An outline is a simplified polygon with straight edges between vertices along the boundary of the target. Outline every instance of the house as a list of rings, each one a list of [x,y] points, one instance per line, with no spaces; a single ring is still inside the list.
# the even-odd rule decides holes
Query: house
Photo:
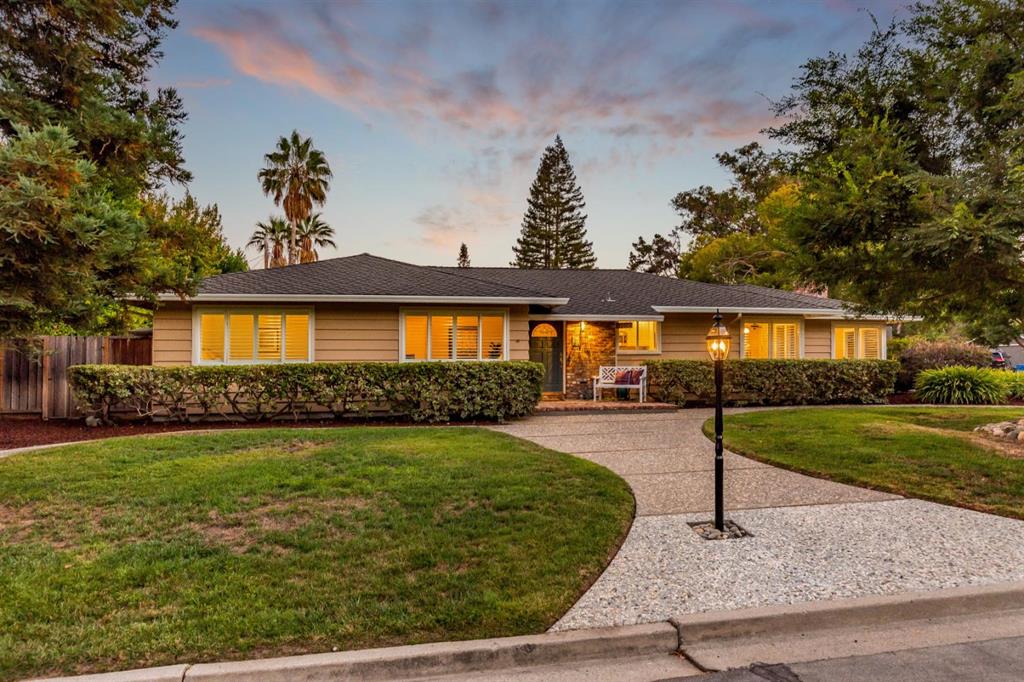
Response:
[[[365,254],[273,269],[220,275],[204,280],[196,296],[186,301],[168,295],[155,313],[153,324],[153,364],[162,365],[331,361],[387,361],[391,362],[536,360],[546,366],[545,392],[576,398],[586,397],[600,365],[635,364],[652,358],[707,359],[704,338],[716,309],[725,316],[734,340],[730,354],[736,358],[886,358],[886,320],[851,316],[840,301],[808,295],[747,285],[717,285],[622,270],[526,270],[511,268],[465,268],[420,266]]]

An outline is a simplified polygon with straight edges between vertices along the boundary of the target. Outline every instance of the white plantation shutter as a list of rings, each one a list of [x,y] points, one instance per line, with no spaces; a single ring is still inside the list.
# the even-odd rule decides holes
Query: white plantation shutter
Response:
[[[860,341],[861,353],[860,357],[866,359],[877,359],[881,358],[881,351],[880,330],[876,328],[860,328]]]
[[[773,338],[772,336],[772,357],[778,359],[796,359],[799,355],[799,336],[798,332],[799,326],[795,323],[776,323],[772,325]]]
[[[852,359],[856,357],[856,349],[855,345],[856,339],[856,329],[852,327],[836,327],[834,334],[835,341],[834,356],[835,359]]]

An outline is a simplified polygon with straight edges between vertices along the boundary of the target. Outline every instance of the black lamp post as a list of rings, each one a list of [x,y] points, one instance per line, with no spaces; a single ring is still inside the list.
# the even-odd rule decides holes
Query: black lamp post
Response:
[[[715,403],[715,512],[714,525],[719,532],[724,532],[724,480],[723,431],[723,361],[727,358],[730,347],[730,336],[727,328],[722,322],[722,315],[716,310],[713,324],[706,337],[706,343],[709,354],[714,362],[714,374],[716,398]]]

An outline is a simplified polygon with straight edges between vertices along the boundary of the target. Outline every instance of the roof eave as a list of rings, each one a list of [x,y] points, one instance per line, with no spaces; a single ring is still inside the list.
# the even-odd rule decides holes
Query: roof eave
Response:
[[[560,314],[556,313],[546,314],[541,313],[539,314],[529,314],[529,320],[571,321],[664,321],[664,315],[638,314],[627,313],[617,314]]]
[[[820,308],[777,307],[740,307],[718,306],[664,306],[654,305],[653,309],[661,313],[713,313],[717,312],[733,314],[772,314],[799,315],[821,319],[855,319],[889,321],[897,318],[887,315],[860,314],[846,309]],[[903,317],[902,320],[912,320],[917,318]]]
[[[190,303],[252,303],[289,302],[300,303],[323,302],[355,303],[376,302],[425,304],[491,304],[559,306],[569,303],[569,298],[533,297],[478,296],[416,296],[370,295],[292,294],[200,294],[183,299],[175,294],[161,294],[157,299],[163,301],[182,301]]]

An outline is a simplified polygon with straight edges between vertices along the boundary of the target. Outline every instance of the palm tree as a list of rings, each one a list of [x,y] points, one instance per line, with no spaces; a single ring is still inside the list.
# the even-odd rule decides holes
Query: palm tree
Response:
[[[314,204],[321,205],[325,202],[332,173],[329,165],[323,152],[313,147],[311,138],[302,138],[296,130],[288,137],[279,138],[275,150],[264,157],[266,166],[257,173],[264,194],[272,195],[274,202],[282,207],[291,227],[288,258],[289,264],[295,263],[298,257],[297,240],[297,224],[311,214]]]
[[[246,246],[255,248],[258,252],[262,252],[264,260],[264,269],[283,266],[287,264],[284,255],[284,243],[288,238],[290,229],[285,219],[279,216],[271,216],[267,221],[259,221]]]
[[[319,256],[316,248],[328,247],[337,248],[333,238],[335,234],[334,229],[327,224],[322,218],[321,213],[317,212],[300,221],[297,227],[297,234],[299,246],[300,262],[304,263],[317,261]]]

